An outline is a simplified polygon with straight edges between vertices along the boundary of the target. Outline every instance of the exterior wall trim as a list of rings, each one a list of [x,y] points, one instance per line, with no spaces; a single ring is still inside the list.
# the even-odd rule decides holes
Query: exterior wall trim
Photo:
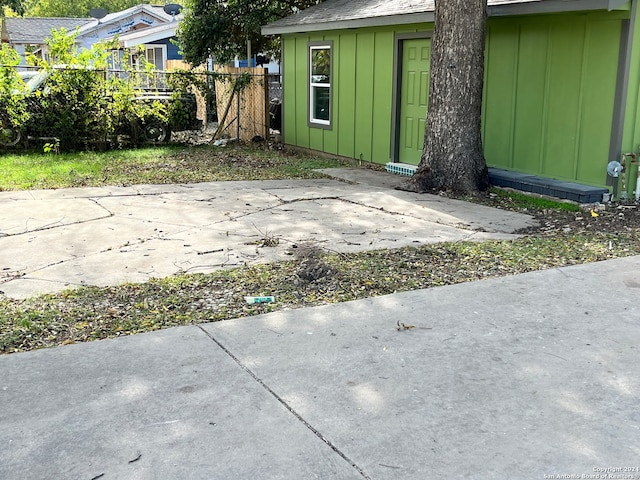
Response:
[[[323,31],[370,27],[416,24],[421,23],[431,23],[435,21],[434,11],[410,12],[403,14],[358,18],[347,18],[323,22],[313,22],[301,20],[297,24],[286,20],[284,25],[279,21],[263,26],[261,30],[263,35],[272,35]],[[601,10],[610,11],[618,9],[625,9],[630,0],[574,0],[570,2],[565,0],[546,0],[521,3],[509,3],[498,5],[488,5],[487,12],[489,17],[521,15],[577,12],[593,10]],[[294,15],[304,15],[300,13]]]
[[[519,4],[488,6],[488,16],[524,15],[529,14],[567,13],[591,10],[605,10],[609,11],[617,9],[628,0],[583,0],[579,2],[569,2],[561,0],[548,0],[544,2],[532,2]]]
[[[284,142],[285,134],[285,113],[284,102],[285,100],[284,95],[286,79],[286,75],[284,75],[285,67],[285,61],[284,55],[281,55],[280,64],[279,71],[280,69],[280,76],[279,76],[282,87],[282,91],[280,100],[281,104],[280,133],[280,137],[282,142]],[[284,48],[285,44],[284,40],[281,36],[280,41],[280,51],[284,53]],[[271,120],[271,116],[269,116],[269,120]]]
[[[263,35],[272,35],[313,32],[335,30],[402,25],[407,25],[419,23],[434,23],[434,12],[428,12],[426,13],[412,14],[392,15],[381,17],[354,19],[326,22],[290,25],[280,27],[276,25],[272,26],[263,26],[261,30]]]
[[[622,153],[622,147],[624,128],[624,123],[626,112],[626,100],[629,87],[629,74],[631,66],[631,52],[634,38],[632,23],[635,22],[637,11],[637,2],[634,2],[632,13],[631,20],[623,20],[622,27],[618,73],[614,105],[614,109],[609,157],[608,161],[619,159]]]
[[[307,93],[307,126],[311,128],[317,128],[325,130],[332,130],[334,121],[333,117],[334,113],[333,103],[335,94],[334,87],[335,89],[334,70],[335,52],[333,40],[317,40],[307,42],[306,49],[307,60],[306,67],[306,75],[305,82]],[[309,76],[311,69],[311,62],[310,47],[328,46],[331,52],[330,63],[330,89],[329,112],[329,124],[319,123],[313,122],[311,119],[311,93],[309,83],[310,79]]]

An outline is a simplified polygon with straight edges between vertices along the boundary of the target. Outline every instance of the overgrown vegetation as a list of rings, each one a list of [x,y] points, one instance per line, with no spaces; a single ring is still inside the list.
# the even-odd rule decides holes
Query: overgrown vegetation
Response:
[[[34,0],[25,0],[21,2],[18,0],[5,0],[15,3],[22,3],[25,11],[26,16],[39,17],[79,17],[86,16],[91,9],[96,8],[105,8],[111,13],[120,11],[142,3],[138,0]]]
[[[26,105],[23,100],[24,84],[14,67],[20,63],[20,57],[16,50],[10,47],[6,44],[0,44],[0,144],[12,144],[15,139],[15,131],[28,120],[29,116],[27,112]]]
[[[305,0],[258,2],[251,0],[233,0],[223,1],[187,0],[185,3],[184,18],[181,22],[178,34],[182,51],[186,60],[194,65],[200,65],[212,56],[219,63],[231,62],[235,56],[246,59],[247,51],[247,43],[250,42],[252,53],[280,56],[280,40],[276,37],[265,37],[260,34],[262,26],[320,2],[320,0]]]
[[[8,14],[14,13],[20,15],[24,15],[24,8],[22,0],[0,0],[0,16],[4,16]]]
[[[165,102],[144,92],[154,92],[158,85],[153,65],[145,61],[144,56],[140,57],[142,72],[130,67],[127,57],[120,62],[116,43],[112,42],[95,43],[90,49],[76,47],[76,34],[61,30],[53,30],[47,42],[50,55],[49,62],[28,55],[28,62],[41,71],[26,87],[15,69],[20,60],[15,51],[5,46],[0,51],[0,145],[12,146],[29,136],[40,138],[55,138],[58,152],[89,148],[104,149],[109,143],[119,143],[124,135],[131,144],[145,139],[145,128],[149,125],[158,124],[170,126],[190,121],[184,105],[189,95],[185,82],[180,82],[180,89],[175,89]],[[193,114],[195,118],[195,100],[193,100]]]

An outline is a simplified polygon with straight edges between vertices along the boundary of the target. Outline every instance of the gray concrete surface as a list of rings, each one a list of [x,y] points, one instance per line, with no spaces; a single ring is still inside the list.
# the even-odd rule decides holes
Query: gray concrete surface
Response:
[[[188,185],[175,185],[89,188],[11,192],[0,192],[0,290],[8,297],[21,298],[82,285],[106,286],[126,282],[138,282],[179,273],[209,272],[216,269],[286,258],[292,244],[306,241],[334,251],[345,252],[447,241],[512,238],[515,231],[532,224],[531,217],[431,195],[418,195],[391,189],[403,178],[386,173],[360,169],[334,169],[324,171],[337,179],[207,183]],[[278,238],[278,247],[259,247],[260,239]]]
[[[640,256],[617,260],[386,296],[341,304],[278,313],[0,357],[0,479],[367,479],[376,480],[460,478],[491,479],[595,478],[606,469],[638,468],[640,455]],[[638,471],[619,476],[598,478],[640,478]],[[398,321],[416,328],[397,331]]]

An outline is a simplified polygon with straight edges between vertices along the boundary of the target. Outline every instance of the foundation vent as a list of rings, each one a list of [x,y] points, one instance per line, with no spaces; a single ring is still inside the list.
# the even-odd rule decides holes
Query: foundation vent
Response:
[[[415,172],[418,166],[409,164],[390,162],[386,164],[386,171],[396,174],[408,176],[412,176]]]

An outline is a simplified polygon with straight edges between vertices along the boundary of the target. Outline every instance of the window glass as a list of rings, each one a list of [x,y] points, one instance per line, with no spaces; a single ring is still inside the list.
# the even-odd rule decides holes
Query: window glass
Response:
[[[313,102],[314,107],[313,116],[314,119],[328,121],[330,120],[329,114],[330,92],[330,88],[326,87],[315,87],[313,90],[314,97]]]
[[[313,48],[312,51],[312,82],[317,83],[330,83],[330,49],[326,48],[320,49]]]
[[[330,126],[331,118],[331,45],[310,45],[309,60],[310,75],[309,79],[310,91],[309,119],[310,123],[325,127]]]
[[[153,64],[156,70],[164,70],[164,58],[163,51],[162,47],[146,47],[146,59],[148,63]]]

